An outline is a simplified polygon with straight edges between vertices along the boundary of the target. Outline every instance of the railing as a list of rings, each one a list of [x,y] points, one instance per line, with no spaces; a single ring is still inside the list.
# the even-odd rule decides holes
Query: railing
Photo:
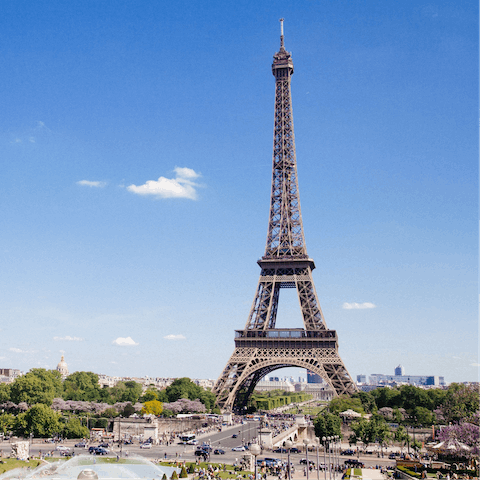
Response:
[[[272,329],[270,330],[235,330],[235,338],[282,338],[286,339],[290,338],[294,339],[303,338],[315,338],[319,339],[328,338],[336,338],[336,330],[315,330],[293,329]]]

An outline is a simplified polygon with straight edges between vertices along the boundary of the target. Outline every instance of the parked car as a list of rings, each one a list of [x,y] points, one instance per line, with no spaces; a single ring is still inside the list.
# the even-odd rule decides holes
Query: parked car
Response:
[[[219,454],[221,455],[225,454],[225,451],[222,449],[215,449],[213,453],[215,454]]]
[[[144,443],[140,445],[140,448],[144,449],[148,449],[152,448],[152,444],[150,443]]]
[[[295,447],[293,447],[290,449],[290,453],[300,453],[299,449]]]
[[[356,453],[351,449],[348,449],[341,451],[341,455],[353,455]]]
[[[288,450],[285,448],[278,448],[272,451],[275,453],[288,453]]]
[[[238,447],[234,447],[233,446],[232,451],[245,451],[245,447],[243,446],[236,446]]]
[[[77,448],[87,448],[88,444],[84,442],[80,442],[73,445]]]
[[[305,464],[305,465],[307,464],[307,460],[306,458],[302,458],[299,463],[301,464]],[[309,459],[308,461],[309,465],[313,465],[314,467],[315,463],[315,462]]]

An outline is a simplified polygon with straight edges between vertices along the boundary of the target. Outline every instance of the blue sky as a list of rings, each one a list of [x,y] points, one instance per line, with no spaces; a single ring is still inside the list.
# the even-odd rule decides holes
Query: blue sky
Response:
[[[338,331],[341,355],[351,374],[390,373],[400,363],[409,374],[444,375],[448,382],[478,379],[477,249],[478,244],[478,4],[468,1],[335,0],[207,2],[181,1],[1,1],[0,10],[1,113],[0,118],[1,203],[0,268],[0,365],[7,368],[55,367],[63,351],[70,370],[87,370],[113,375],[217,378],[233,351],[234,330],[244,327],[259,278],[258,258],[264,254],[270,193],[274,100],[273,54],[279,49],[279,17],[285,17],[285,46],[292,53],[295,68],[292,91],[301,203],[308,254],[315,260],[314,282],[328,326]],[[294,292],[281,290],[278,327],[301,327],[300,311]]]

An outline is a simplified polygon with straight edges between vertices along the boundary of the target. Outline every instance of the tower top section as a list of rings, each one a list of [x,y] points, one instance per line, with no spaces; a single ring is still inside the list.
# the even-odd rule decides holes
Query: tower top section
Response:
[[[284,33],[283,24],[284,20],[282,17],[280,20],[281,27],[280,44],[280,50],[275,54],[273,58],[272,71],[273,75],[277,78],[283,78],[286,76],[290,76],[294,71],[292,58],[290,53],[285,50],[284,43]]]

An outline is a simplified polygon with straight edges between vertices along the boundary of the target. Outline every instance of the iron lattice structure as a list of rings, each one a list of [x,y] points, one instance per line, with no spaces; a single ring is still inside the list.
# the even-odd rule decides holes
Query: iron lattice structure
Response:
[[[272,371],[280,368],[292,366],[305,368],[321,376],[330,386],[337,395],[354,393],[356,388],[338,353],[338,341],[336,331],[327,328],[318,300],[311,273],[316,266],[307,253],[304,236],[298,185],[291,94],[291,77],[294,71],[291,55],[284,47],[283,20],[281,20],[280,50],[274,55],[272,70],[275,80],[275,109],[272,187],[268,230],[265,254],[258,263],[261,268],[259,283],[250,313],[244,330],[236,330],[234,351],[213,389],[217,399],[217,405],[224,411],[241,411],[259,380]],[[275,329],[280,290],[281,288],[296,288],[304,323],[304,329]]]

